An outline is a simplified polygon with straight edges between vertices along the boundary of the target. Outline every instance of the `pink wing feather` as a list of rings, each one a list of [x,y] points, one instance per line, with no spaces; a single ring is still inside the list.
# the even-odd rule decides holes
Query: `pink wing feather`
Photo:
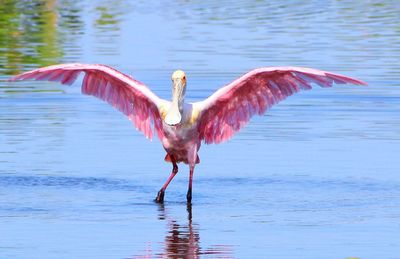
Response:
[[[41,68],[18,75],[10,79],[10,81],[25,80],[31,79],[34,80],[42,80],[58,82],[70,85],[75,81],[81,72],[85,72],[81,88],[82,93],[100,98],[116,108],[127,116],[131,120],[138,130],[142,131],[147,138],[151,139],[153,135],[152,124],[159,137],[162,138],[162,122],[158,108],[159,105],[162,100],[143,84],[124,74],[114,69],[104,65],[78,64],[61,64]]]
[[[340,84],[344,84],[349,83],[359,85],[366,85],[366,83],[356,79],[337,74],[308,68],[290,67],[270,67],[268,68],[261,68],[251,71],[225,86],[220,89],[204,101],[195,103],[201,110],[201,114],[199,118],[199,128],[200,138],[208,144],[213,143],[219,143],[229,139],[246,124],[254,114],[262,115],[268,108],[289,96],[302,90],[310,90],[312,82],[322,87],[331,87],[333,83]]]

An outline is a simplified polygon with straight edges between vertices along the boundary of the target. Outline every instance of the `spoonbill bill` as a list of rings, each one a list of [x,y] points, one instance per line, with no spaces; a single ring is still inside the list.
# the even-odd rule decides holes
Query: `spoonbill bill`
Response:
[[[364,81],[333,73],[309,68],[293,67],[266,67],[255,69],[243,75],[220,89],[203,101],[191,103],[185,102],[185,97],[187,80],[184,71],[178,70],[172,74],[172,101],[159,98],[147,86],[131,77],[105,65],[95,64],[80,64],[76,63],[49,66],[23,73],[10,79],[10,81],[25,80],[42,80],[53,81],[71,85],[83,71],[84,75],[81,87],[82,93],[97,97],[107,102],[126,115],[132,122],[138,130],[143,132],[146,137],[150,139],[156,133],[166,151],[165,161],[172,163],[172,172],[158,193],[155,202],[164,203],[164,195],[167,187],[178,171],[178,163],[183,162],[189,165],[189,181],[187,195],[187,202],[191,204],[192,196],[192,184],[195,165],[200,162],[198,152],[202,142],[209,144],[213,143],[217,144],[226,141],[247,124],[254,114],[263,115],[268,108],[289,96],[301,90],[310,90],[313,83],[322,87],[330,87],[334,84],[345,84],[366,85]]]

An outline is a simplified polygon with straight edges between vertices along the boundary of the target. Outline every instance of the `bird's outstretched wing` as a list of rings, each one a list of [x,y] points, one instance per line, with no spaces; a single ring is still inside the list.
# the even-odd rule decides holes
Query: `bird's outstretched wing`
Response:
[[[151,139],[153,135],[152,124],[154,125],[154,129],[161,139],[162,130],[161,132],[162,123],[160,115],[159,108],[163,100],[158,97],[148,88],[143,84],[124,74],[108,66],[97,64],[61,64],[41,68],[23,73],[11,78],[10,81],[27,80],[42,80],[58,82],[70,85],[75,81],[81,72],[85,73],[82,83],[81,88],[82,93],[100,98],[116,108],[127,116],[133,123],[138,130],[142,131],[147,138]]]
[[[219,143],[229,139],[246,124],[255,113],[261,115],[271,106],[291,95],[302,90],[312,89],[311,84],[316,84],[322,87],[330,87],[333,83],[340,84],[344,84],[349,83],[359,85],[366,85],[366,83],[356,79],[337,74],[308,68],[292,67],[267,67],[253,70],[249,72],[227,85],[221,88],[208,98],[201,102],[193,103],[201,111],[198,118],[200,138],[208,144],[213,143]]]

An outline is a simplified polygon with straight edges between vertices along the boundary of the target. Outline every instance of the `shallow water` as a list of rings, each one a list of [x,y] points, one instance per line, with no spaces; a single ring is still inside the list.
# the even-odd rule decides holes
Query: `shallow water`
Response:
[[[202,99],[241,74],[255,67],[286,65],[313,67],[359,78],[369,83],[369,87],[339,86],[328,89],[315,89],[291,97],[270,109],[263,117],[254,117],[250,124],[230,141],[222,145],[203,145],[200,151],[201,164],[196,167],[193,206],[187,207],[185,200],[188,170],[183,164],[167,192],[164,206],[157,205],[152,200],[172,169],[163,160],[165,153],[157,139],[150,143],[117,111],[95,98],[81,95],[78,84],[67,88],[57,84],[40,82],[0,83],[0,258],[184,258],[305,258],[399,258],[400,254],[400,84],[400,6],[398,1],[373,1],[354,3],[350,1],[289,1],[286,5],[276,1],[238,1],[234,3],[208,1],[174,2],[148,1],[8,1],[0,6],[0,81],[11,75],[44,65],[68,62],[105,63],[131,75],[150,86],[155,93],[164,98],[170,98],[170,73],[177,68],[184,69],[188,76],[187,98],[193,101]]]

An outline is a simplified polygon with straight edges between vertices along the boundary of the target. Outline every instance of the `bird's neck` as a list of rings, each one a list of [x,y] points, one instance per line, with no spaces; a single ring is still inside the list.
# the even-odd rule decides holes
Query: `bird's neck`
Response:
[[[181,90],[182,91],[177,90],[179,91],[173,91],[172,94],[172,106],[175,110],[179,110],[180,113],[184,112],[183,111],[185,95],[185,92]]]
[[[180,113],[184,112],[183,111],[184,103],[184,96],[183,96],[177,100],[173,101],[175,100],[172,100],[172,106],[176,107],[176,109],[177,107]]]

